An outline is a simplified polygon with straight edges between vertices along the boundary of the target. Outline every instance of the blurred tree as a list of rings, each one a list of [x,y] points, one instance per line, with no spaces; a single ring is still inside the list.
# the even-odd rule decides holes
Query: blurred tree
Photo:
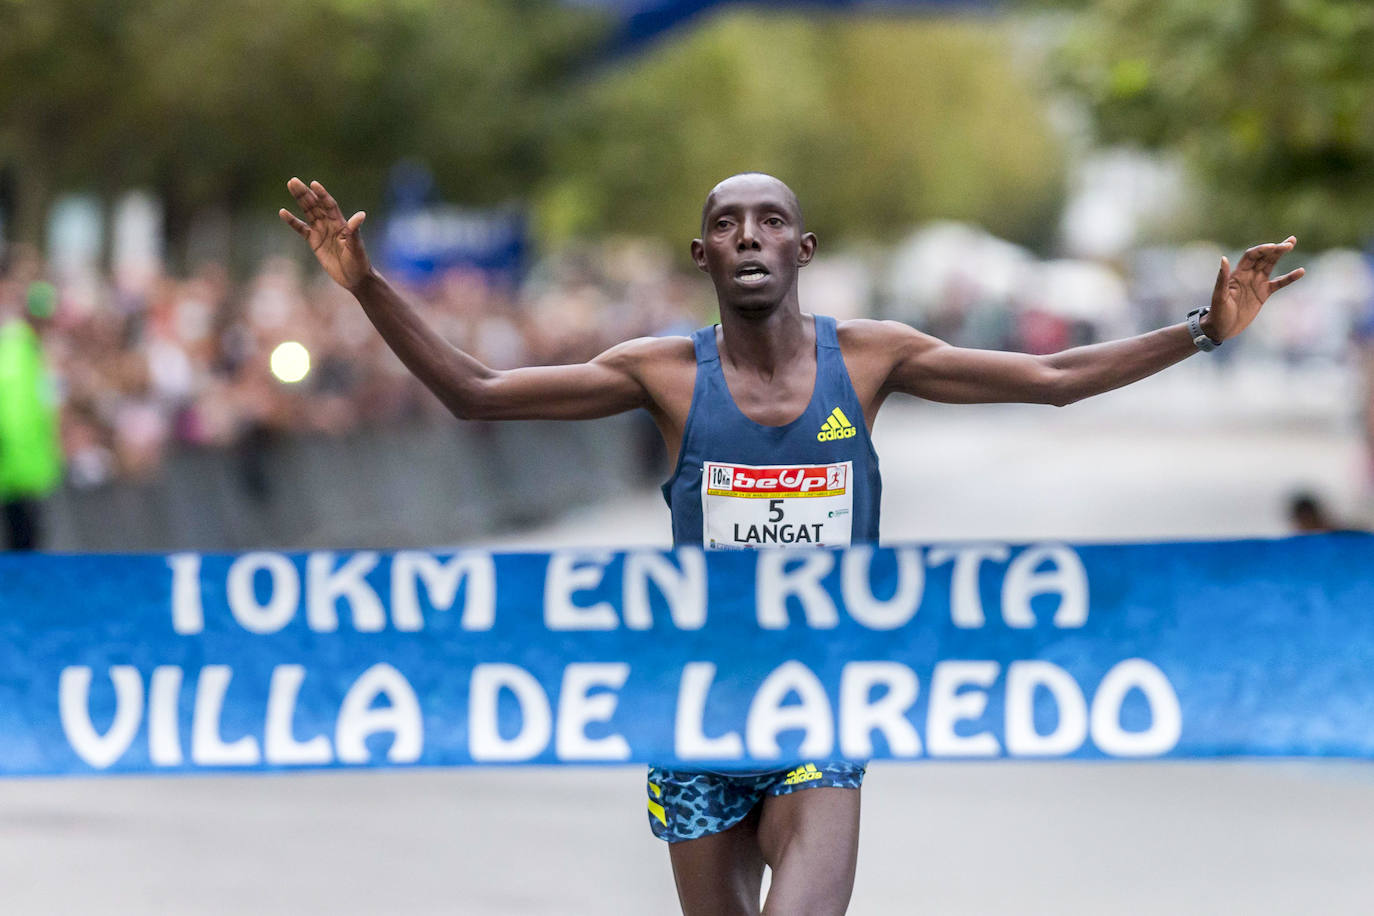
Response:
[[[1002,20],[729,14],[592,74],[578,70],[610,25],[594,13],[554,0],[248,0],[0,0],[0,170],[11,176],[17,210],[12,236],[37,242],[50,198],[57,190],[88,189],[109,196],[129,186],[153,186],[166,204],[168,238],[175,262],[192,214],[203,208],[270,214],[283,199],[282,184],[291,174],[326,179],[348,207],[376,207],[392,162],[405,157],[428,162],[446,199],[478,205],[538,190],[542,226],[551,238],[578,232],[650,232],[680,241],[709,185],[732,172],[751,168],[775,171],[798,186],[814,227],[858,240],[885,238],[918,220],[942,216],[977,220],[1010,237],[1033,243],[1049,237],[1060,191],[1059,154],[1036,86],[1011,62],[1010,26]]]
[[[1006,236],[1041,246],[1050,242],[1062,186],[1059,151],[1037,86],[1015,64],[1005,22],[990,20],[821,16],[739,13],[714,18],[702,27],[671,37],[644,56],[599,75],[575,99],[579,126],[558,138],[554,173],[541,194],[545,234],[557,238],[590,231],[651,233],[678,243],[696,225],[703,195],[719,179],[742,170],[771,171],[793,184],[801,197],[810,228],[854,241],[887,239],[919,220],[941,217],[975,220]]]
[[[1367,239],[1374,228],[1374,66],[1374,5],[1366,0],[1112,0],[1085,6],[1075,15],[1057,62],[1065,82],[1087,100],[1101,141],[1181,151],[1205,186],[1198,210],[1202,232],[1241,242],[1295,233],[1308,245],[1349,244]]]
[[[11,234],[25,241],[39,240],[49,198],[55,188],[75,174],[100,180],[100,164],[107,160],[111,137],[117,133],[124,113],[120,104],[121,76],[127,68],[123,55],[123,25],[120,3],[85,3],[80,0],[0,0],[0,101],[0,163],[7,165],[15,182]]]
[[[110,190],[134,184],[152,184],[168,203],[169,236],[175,244],[186,215],[203,206],[272,208],[283,200],[282,184],[291,174],[327,178],[351,206],[377,201],[390,163],[406,155],[428,160],[448,197],[477,202],[499,199],[526,187],[545,171],[543,138],[558,118],[557,92],[570,65],[604,27],[600,17],[546,0],[294,0],[247,0],[232,4],[191,0],[0,0],[0,111],[0,163],[8,162],[17,176],[17,237],[37,240],[49,196],[57,186]]]

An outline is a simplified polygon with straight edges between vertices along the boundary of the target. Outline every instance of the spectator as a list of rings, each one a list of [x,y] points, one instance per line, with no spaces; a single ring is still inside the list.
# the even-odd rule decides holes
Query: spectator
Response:
[[[56,290],[49,284],[38,280],[28,285],[22,310],[11,299],[0,313],[0,500],[6,532],[6,547],[16,550],[33,550],[39,545],[42,533],[41,502],[61,480],[61,458],[55,393],[47,372],[37,329],[55,313]]]
[[[1332,532],[1337,528],[1316,496],[1306,491],[1300,491],[1291,497],[1289,505],[1289,519],[1295,532],[1303,534]]]

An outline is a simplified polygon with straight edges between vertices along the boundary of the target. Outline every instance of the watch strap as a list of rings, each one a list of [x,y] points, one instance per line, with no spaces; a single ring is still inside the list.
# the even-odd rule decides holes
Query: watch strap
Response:
[[[1203,352],[1209,352],[1219,347],[1221,343],[1210,338],[1203,330],[1201,324],[1201,319],[1209,313],[1210,307],[1205,306],[1189,312],[1186,319],[1189,333],[1196,347]]]

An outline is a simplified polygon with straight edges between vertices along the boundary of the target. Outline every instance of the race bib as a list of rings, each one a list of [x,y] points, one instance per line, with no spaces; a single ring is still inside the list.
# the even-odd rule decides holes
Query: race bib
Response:
[[[820,465],[754,466],[706,461],[702,470],[703,543],[707,549],[747,549],[776,546],[808,546],[847,547],[851,542],[853,497],[851,461]]]

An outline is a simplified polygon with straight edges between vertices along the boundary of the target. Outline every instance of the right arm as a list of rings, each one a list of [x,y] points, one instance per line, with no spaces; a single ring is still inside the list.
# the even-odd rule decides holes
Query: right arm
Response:
[[[456,416],[463,419],[589,419],[649,406],[647,394],[636,372],[638,359],[655,341],[637,340],[621,343],[584,364],[495,370],[450,344],[430,327],[393,287],[374,271],[351,290],[380,334],[405,365]]]
[[[310,244],[321,265],[332,278],[356,297],[370,321],[405,365],[456,416],[466,419],[590,419],[650,405],[650,398],[637,370],[641,358],[661,342],[645,338],[615,346],[589,362],[575,365],[494,370],[449,343],[429,326],[409,303],[373,269],[357,232],[366,216],[361,211],[345,221],[335,201],[318,181],[307,185],[293,177],[287,187],[307,217],[302,221],[283,208],[278,215]]]

